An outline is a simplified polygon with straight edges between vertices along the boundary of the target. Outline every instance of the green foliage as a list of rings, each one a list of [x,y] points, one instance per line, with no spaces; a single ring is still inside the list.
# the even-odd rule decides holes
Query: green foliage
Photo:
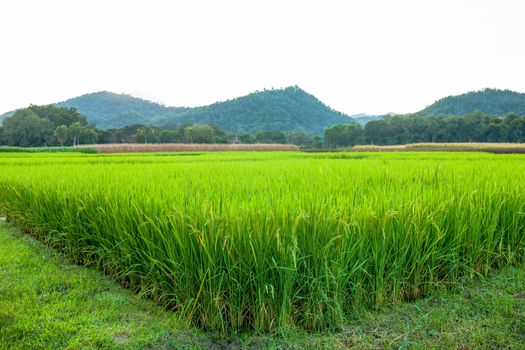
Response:
[[[63,146],[65,141],[67,140],[69,132],[68,131],[68,127],[65,125],[60,125],[55,129],[54,134],[55,138],[60,145]]]
[[[95,144],[98,142],[98,134],[96,130],[92,128],[84,127],[81,130],[78,140],[79,140],[78,144],[82,145]]]
[[[113,129],[101,131],[100,137],[98,141],[102,144],[109,143],[225,143],[230,142],[231,135],[226,133],[213,125],[206,125],[197,124],[193,125],[186,125],[179,127],[174,126],[161,128],[149,125],[134,125],[118,129]]]
[[[106,157],[98,155],[13,157],[0,157],[0,212],[50,245],[61,248],[74,260],[102,269],[122,283],[179,313],[181,318],[204,329],[221,331],[254,329],[259,332],[297,329],[316,330],[337,329],[367,308],[373,308],[422,297],[438,286],[447,286],[489,274],[504,265],[524,263],[525,254],[525,164],[521,155],[421,153],[385,154],[216,153],[184,156],[142,154]]]
[[[325,130],[324,135],[324,139],[326,147],[330,148],[337,147],[347,147],[362,143],[364,142],[364,135],[362,125],[355,123],[351,124],[341,125],[342,124],[335,125]]]
[[[68,131],[69,138],[70,142],[74,147],[80,144],[93,144],[97,143],[98,139],[98,133],[94,129],[81,125],[78,121],[69,126]]]
[[[84,126],[88,124],[85,116],[81,115],[75,108],[62,108],[52,105],[46,105],[40,106],[36,105],[32,105],[27,108],[32,111],[37,115],[42,118],[49,120],[55,126],[64,125],[69,126],[76,122],[77,122]]]
[[[395,305],[380,311],[368,311],[343,326],[341,332],[319,334],[294,330],[281,337],[268,334],[219,335],[185,328],[178,320],[180,313],[163,310],[151,301],[134,298],[130,292],[93,270],[72,265],[61,255],[20,232],[0,223],[0,295],[0,348],[29,349],[87,348],[108,349],[200,349],[223,348],[258,349],[346,349],[359,343],[359,349],[401,348],[409,344],[411,348],[432,349],[457,348],[521,348],[525,338],[525,307],[524,292],[525,266],[505,269],[495,277],[473,283],[460,283],[452,293],[442,289],[427,296],[423,300]]]
[[[160,143],[181,143],[182,141],[180,134],[180,132],[175,130],[161,130],[160,132],[159,139]]]
[[[136,138],[139,133],[139,129],[147,126],[148,125],[134,124],[122,128],[116,129],[100,130],[100,134],[98,142],[102,144],[113,143],[132,143],[137,142]],[[148,126],[154,128],[156,127]]]
[[[139,128],[138,128],[135,135],[136,142],[141,143],[150,143],[158,140],[158,131],[157,129],[147,125],[144,126]]]
[[[312,146],[313,140],[313,136],[305,132],[296,130],[294,131],[288,132],[286,136],[287,142],[287,143],[305,147],[309,147]]]
[[[409,143],[430,142],[525,142],[525,116],[519,117],[515,114],[510,114],[505,117],[495,117],[486,115],[480,112],[475,112],[460,116],[428,116],[419,114],[403,116],[389,116],[384,119],[367,123],[364,129],[364,136],[367,144],[384,145],[405,144]]]
[[[446,97],[441,99],[419,112],[420,114],[431,115],[437,115],[456,116],[471,113],[476,111],[480,111],[486,114],[496,116],[503,116],[512,113],[516,113],[520,115],[525,115],[525,93],[520,93],[507,90],[489,89],[485,89],[480,91],[475,91],[455,96]]]
[[[260,91],[241,97],[223,102],[219,102],[208,106],[193,108],[182,108],[166,107],[155,103],[125,95],[121,95],[108,92],[100,92],[81,96],[56,104],[63,107],[74,107],[100,129],[115,129],[133,125],[153,125],[157,126],[174,125],[207,124],[217,125],[220,129],[237,134],[253,133],[264,130],[271,130],[290,131],[297,130],[318,134],[322,133],[325,128],[334,124],[351,122],[350,117],[329,108],[313,96],[295,86],[282,89]]]
[[[34,147],[59,145],[63,146],[65,143],[72,145],[91,143],[96,143],[98,135],[93,126],[86,125],[86,118],[80,114],[73,108],[60,108],[52,105],[46,106],[38,106],[32,105],[27,108],[17,110],[12,116],[5,118],[2,128],[2,136],[0,139],[0,144],[12,146]]]
[[[5,118],[3,125],[3,143],[13,146],[44,146],[49,145],[52,141],[54,126],[50,120],[38,116],[35,111],[30,108],[27,109],[19,110],[11,117]]]
[[[286,132],[297,130],[312,133],[322,133],[325,128],[331,125],[339,123],[348,123],[352,121],[348,116],[330,109],[316,98],[296,86],[283,89],[269,90],[254,93],[228,101],[217,103],[207,106],[190,109],[172,118],[165,119],[166,123],[184,124],[195,123],[208,123],[217,125],[224,130],[238,134],[253,133],[265,130]]]
[[[245,144],[251,144],[256,143],[256,139],[250,134],[242,134],[244,135],[240,135],[239,138],[240,143]]]
[[[10,228],[4,222],[0,224],[0,296],[0,349],[140,349],[151,348],[150,344],[155,344],[157,348],[170,348],[183,340],[175,337],[175,332],[181,332],[183,326],[175,314],[166,312],[149,301],[133,298],[131,292],[122,288],[105,276],[93,270],[73,265],[65,260],[60,254],[44,247],[30,237]]]
[[[81,113],[89,118],[89,122],[96,124],[99,129],[115,129],[138,124],[143,124],[160,125],[162,120],[167,116],[174,116],[185,111],[187,108],[178,108],[166,107],[156,103],[137,98],[127,95],[103,91],[84,95],[56,104],[62,107],[74,107]]]
[[[255,138],[257,142],[257,143],[276,144],[286,144],[287,142],[287,138],[285,133],[281,131],[260,131],[262,132],[257,132]]]

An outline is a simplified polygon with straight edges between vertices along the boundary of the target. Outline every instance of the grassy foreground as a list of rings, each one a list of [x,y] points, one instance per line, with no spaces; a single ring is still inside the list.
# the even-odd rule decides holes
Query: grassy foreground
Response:
[[[463,153],[343,154],[303,154],[296,152],[269,152],[265,153],[142,154],[132,155],[64,155],[0,156],[0,212],[50,246],[60,249],[73,261],[98,268],[141,295],[148,297],[179,313],[181,320],[206,330],[219,332],[288,333],[301,329],[308,331],[340,331],[348,321],[359,317],[364,311],[426,296],[436,289],[489,275],[504,267],[525,263],[525,160],[522,155],[498,155]]]
[[[370,311],[361,315],[359,321],[347,323],[339,333],[325,334],[292,333],[280,338],[269,336],[217,336],[186,328],[178,319],[178,314],[165,311],[151,301],[140,300],[128,290],[123,289],[110,279],[93,270],[70,264],[64,257],[27,235],[0,223],[0,349],[211,349],[264,348],[275,349],[414,348],[430,349],[455,348],[469,349],[522,348],[525,341],[525,267],[507,267],[494,277],[474,283],[460,284],[454,292],[438,291],[415,303],[398,304],[379,312]]]

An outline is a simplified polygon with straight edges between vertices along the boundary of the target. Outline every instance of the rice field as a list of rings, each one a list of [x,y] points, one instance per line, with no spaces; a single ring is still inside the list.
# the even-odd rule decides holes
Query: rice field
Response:
[[[281,332],[296,328],[312,331],[336,330],[347,320],[358,317],[361,310],[423,297],[431,290],[489,274],[504,265],[524,263],[525,254],[525,156],[478,153],[362,153],[237,152],[233,153],[33,154],[0,154],[0,214],[48,244],[63,251],[76,262],[101,269],[127,287],[164,305],[190,324],[209,330],[227,332],[232,331]]]

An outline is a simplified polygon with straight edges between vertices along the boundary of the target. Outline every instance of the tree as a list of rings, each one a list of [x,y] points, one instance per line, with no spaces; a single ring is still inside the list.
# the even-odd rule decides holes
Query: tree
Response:
[[[3,137],[6,144],[12,146],[22,146],[26,147],[33,146],[47,146],[50,142],[53,136],[53,132],[54,128],[52,123],[47,119],[41,118],[33,111],[29,109],[20,109],[11,117],[4,118],[3,127]]]
[[[248,134],[244,134],[239,136],[239,141],[243,144],[252,144],[256,142],[255,138],[252,135]]]
[[[286,135],[284,132],[280,131],[262,131],[257,133],[256,134],[256,140],[258,143],[279,144],[286,144]]]
[[[68,136],[68,127],[65,125],[60,125],[55,129],[54,133],[55,139],[56,137],[57,142],[59,142],[61,146],[64,146],[64,142],[67,140]]]
[[[364,133],[367,143],[380,145],[397,144],[403,144],[416,142],[525,142],[525,117],[512,113],[504,117],[490,116],[478,111],[459,116],[430,116],[419,114],[386,117],[382,120],[369,122],[364,129]]]
[[[351,124],[338,124],[331,127],[325,130],[324,134],[324,138],[325,142],[328,147],[347,147],[352,146],[356,144],[363,143],[363,129],[360,124],[355,123]]]
[[[93,128],[83,127],[80,129],[80,133],[78,137],[78,144],[96,144],[98,140],[98,133]]]
[[[78,144],[78,139],[82,131],[82,125],[79,123],[81,122],[74,122],[69,128],[69,132],[70,136],[72,139],[73,146],[77,146]]]
[[[156,129],[148,125],[144,125],[144,126],[136,130],[136,138],[137,142],[148,143],[150,143],[154,141],[154,136],[156,133]]]
[[[37,115],[42,118],[48,119],[55,126],[65,125],[68,126],[78,121],[81,125],[85,126],[87,125],[87,121],[86,117],[82,115],[74,108],[66,108],[58,107],[54,105],[47,105],[41,106],[35,105],[31,105],[27,108],[32,111]]]
[[[184,133],[184,138],[185,142],[190,143],[214,143],[216,135],[213,127],[209,125],[200,125],[197,124],[186,127]]]
[[[292,144],[294,144],[300,146],[307,146],[311,145],[312,141],[312,136],[305,132],[296,130],[297,131],[292,131],[288,133],[287,138],[287,143]]]
[[[180,142],[179,135],[179,133],[177,131],[173,130],[161,130],[159,139],[161,143],[175,143]]]

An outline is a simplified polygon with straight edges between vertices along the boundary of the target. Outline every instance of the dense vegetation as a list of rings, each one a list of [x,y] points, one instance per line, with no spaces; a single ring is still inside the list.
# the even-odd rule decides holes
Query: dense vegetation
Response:
[[[61,107],[69,107],[76,108],[79,112],[87,117],[90,123],[95,123],[99,129],[116,129],[136,124],[158,125],[165,117],[172,117],[185,111],[187,108],[173,107],[166,107],[160,104],[127,95],[114,93],[103,91],[84,95],[56,104]]]
[[[93,125],[87,125],[86,118],[73,108],[60,108],[52,105],[44,106],[31,105],[27,108],[18,110],[10,117],[6,117],[0,129],[0,144],[12,146],[32,147],[51,146],[70,144],[74,145],[96,143],[98,136]]]
[[[0,349],[76,349],[95,348],[99,350],[190,349],[324,349],[342,350],[355,347],[362,349],[404,348],[409,344],[411,348],[432,349],[457,348],[471,349],[520,349],[525,341],[525,285],[525,266],[505,268],[493,277],[479,281],[458,284],[453,291],[439,289],[419,301],[399,304],[379,311],[370,310],[359,314],[359,318],[346,323],[340,332],[312,333],[295,330],[282,337],[258,334],[224,334],[204,333],[179,323],[179,313],[163,310],[153,302],[133,297],[130,292],[94,270],[73,265],[55,250],[50,249],[7,224],[0,221]]]
[[[349,123],[353,120],[345,115],[329,108],[312,95],[311,95],[296,86],[283,89],[261,91],[228,101],[217,103],[207,106],[190,109],[174,118],[166,119],[167,123],[183,124],[198,123],[209,123],[217,125],[227,131],[235,133],[254,133],[265,130],[274,131],[288,131],[299,130],[309,133],[320,134],[328,126],[339,123]]]
[[[235,136],[231,134],[226,133],[215,126],[211,125],[188,125],[176,127],[176,126],[164,128],[148,125],[132,125],[118,129],[100,130],[99,143],[103,144],[114,143],[230,143],[235,141]]]
[[[86,117],[74,108],[61,108],[54,106],[32,106],[17,111],[10,117],[6,118],[0,130],[0,144],[12,146],[48,146],[105,143],[268,143],[294,144],[308,148],[323,148],[348,147],[358,144],[388,145],[427,142],[525,142],[525,112],[500,115],[504,111],[525,111],[521,104],[524,94],[508,91],[488,89],[443,99],[419,113],[407,115],[368,116],[360,115],[355,122],[350,118],[327,107],[314,97],[295,86],[278,90],[267,90],[224,102],[197,108],[168,108],[161,105],[128,96],[103,92],[85,95],[60,104],[70,106],[78,106],[84,113],[98,117]],[[88,120],[100,121],[102,128],[97,130],[94,124],[88,124]],[[127,126],[116,128],[107,126],[122,124]],[[488,109],[493,115],[478,111]],[[449,115],[452,111],[460,114]]]
[[[431,115],[443,115],[447,116],[460,115],[479,111],[489,115],[498,116],[503,116],[511,113],[515,113],[521,115],[525,115],[525,93],[520,93],[508,90],[488,89],[471,92],[455,96],[446,97],[441,99],[419,112],[420,114]]]
[[[166,107],[159,104],[125,95],[121,95],[108,92],[100,92],[81,96],[57,104],[58,106],[75,108],[100,129],[117,129],[136,124],[149,125],[165,128],[165,126],[196,124],[209,124],[218,126],[222,130],[236,134],[254,134],[261,131],[281,131],[285,132],[297,130],[313,134],[321,134],[326,127],[334,124],[352,122],[348,116],[330,109],[316,98],[296,86],[280,89],[259,91],[242,97],[197,108],[184,108]]]
[[[475,154],[330,154],[272,153],[228,154],[221,153],[186,155],[135,155],[117,156],[56,154],[0,158],[0,213],[51,245],[61,249],[78,262],[96,266],[126,285],[178,312],[185,320],[205,329],[274,331],[298,327],[310,330],[335,329],[361,309],[422,297],[438,285],[448,285],[486,275],[506,264],[523,263],[525,255],[525,165],[522,156]]]
[[[510,114],[504,117],[489,116],[480,112],[475,112],[460,116],[429,116],[417,114],[404,116],[388,116],[380,120],[372,121],[366,124],[364,128],[357,124],[349,125],[335,125],[325,130],[324,137],[325,145],[333,147],[346,147],[358,144],[393,145],[424,142],[503,142],[520,143],[525,142],[525,115],[521,117],[515,114]]]
[[[271,143],[294,144],[309,147],[322,147],[322,139],[318,136],[313,136],[303,131],[295,130],[288,132],[278,131],[259,131],[253,134],[244,134],[236,135],[222,130],[215,125],[207,124],[186,124],[178,126],[173,125],[161,127],[145,124],[137,124],[115,129],[98,130],[94,125],[87,125],[87,118],[79,113],[75,108],[63,108],[52,105],[44,106],[33,106],[17,110],[11,117],[7,117],[4,123],[0,128],[0,145],[32,147],[49,146],[63,146],[84,144],[131,143],[191,143],[195,144],[228,143]]]

